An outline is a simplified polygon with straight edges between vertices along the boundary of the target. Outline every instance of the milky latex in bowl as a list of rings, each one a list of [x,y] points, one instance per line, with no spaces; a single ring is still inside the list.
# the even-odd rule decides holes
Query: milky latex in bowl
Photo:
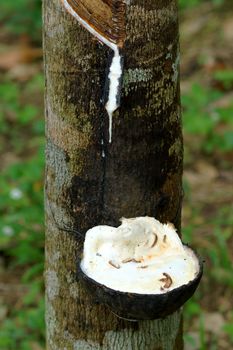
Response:
[[[109,288],[122,292],[145,294],[162,294],[187,284],[194,279],[198,275],[200,268],[198,259],[191,249],[183,245],[172,224],[163,224],[151,217],[138,217],[131,219],[122,219],[122,224],[117,228],[109,226],[97,226],[87,231],[84,246],[83,258],[80,265],[81,269],[85,275],[99,283]]]

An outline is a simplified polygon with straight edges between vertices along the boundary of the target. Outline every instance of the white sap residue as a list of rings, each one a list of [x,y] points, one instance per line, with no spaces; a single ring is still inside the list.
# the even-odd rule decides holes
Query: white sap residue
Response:
[[[107,226],[97,226],[87,231],[84,246],[84,255],[81,265],[83,272],[90,277],[98,282],[118,291],[139,293],[144,294],[160,294],[178,287],[185,284],[194,279],[199,270],[199,264],[197,259],[191,249],[183,245],[174,228],[169,224],[162,224],[154,218],[148,217],[140,217],[132,219],[122,219],[122,223],[118,228]]]
[[[103,36],[98,32],[94,29],[77,14],[69,4],[66,0],[62,0],[65,7],[68,12],[84,27],[101,42],[106,45],[114,51],[114,55],[112,60],[108,77],[109,79],[109,91],[108,100],[106,103],[105,107],[107,111],[109,118],[109,143],[111,143],[112,137],[112,116],[114,111],[119,107],[117,103],[117,96],[119,92],[119,86],[120,78],[122,74],[121,61],[121,55],[120,57],[118,46]]]
[[[112,60],[108,77],[109,79],[109,91],[108,100],[105,106],[106,109],[109,116],[109,143],[111,143],[112,137],[112,115],[115,110],[119,107],[118,102],[119,85],[121,76],[122,75],[121,58],[118,47],[116,46],[114,50],[114,55]]]

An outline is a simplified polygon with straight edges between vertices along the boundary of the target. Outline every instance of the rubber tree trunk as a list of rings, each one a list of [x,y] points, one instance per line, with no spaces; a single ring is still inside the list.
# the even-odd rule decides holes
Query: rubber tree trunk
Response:
[[[153,216],[163,222],[173,222],[180,231],[180,218],[182,190],[181,180],[182,172],[182,141],[180,111],[179,80],[179,55],[177,5],[175,0],[142,0],[126,1],[126,40],[124,48],[124,79],[122,91],[121,107],[114,113],[113,122],[112,143],[108,144],[108,117],[104,107],[101,103],[106,72],[111,50],[100,44],[64,10],[59,0],[44,0],[44,41],[46,90],[45,94],[47,134],[45,191],[46,203],[46,298],[47,348],[51,350],[127,350],[169,350],[182,349],[181,313],[177,312],[163,320],[136,322],[128,322],[116,317],[104,306],[93,304],[76,279],[76,258],[82,252],[83,242],[78,236],[60,229],[64,226],[78,230],[84,235],[86,230],[98,224],[119,225],[120,217]]]

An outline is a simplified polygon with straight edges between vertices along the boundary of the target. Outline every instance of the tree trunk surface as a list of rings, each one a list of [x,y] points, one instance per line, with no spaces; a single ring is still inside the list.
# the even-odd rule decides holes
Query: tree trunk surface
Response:
[[[179,86],[179,50],[177,5],[175,0],[142,0],[126,1],[126,39],[123,51],[124,57],[124,69],[121,106],[113,115],[112,143],[108,143],[108,116],[101,101],[111,49],[101,44],[65,11],[59,0],[44,0],[44,41],[46,90],[45,94],[46,112],[46,135],[47,139],[46,158],[45,198],[46,208],[46,266],[45,270],[46,298],[47,350],[183,350],[181,312],[177,311],[172,315],[162,320],[131,322],[120,319],[110,312],[105,306],[94,304],[86,294],[76,277],[76,261],[83,248],[83,241],[77,235],[61,230],[63,226],[78,230],[84,235],[88,228],[101,224],[118,226],[120,217],[152,216],[163,222],[173,222],[179,231],[182,194],[182,141]]]

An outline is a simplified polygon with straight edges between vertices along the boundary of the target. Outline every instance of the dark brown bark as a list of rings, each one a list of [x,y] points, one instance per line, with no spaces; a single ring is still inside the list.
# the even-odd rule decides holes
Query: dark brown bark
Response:
[[[55,224],[48,203],[54,212],[57,225],[73,228],[81,232],[84,236],[87,229],[98,224],[118,225],[121,217],[131,217],[147,215],[155,217],[163,222],[172,222],[180,230],[180,214],[182,194],[181,178],[182,174],[182,139],[181,128],[178,63],[179,57],[177,12],[176,1],[156,1],[136,0],[126,6],[126,39],[123,51],[125,63],[121,107],[114,113],[112,143],[108,144],[108,118],[105,108],[100,102],[102,98],[107,66],[112,53],[110,49],[100,44],[68,14],[64,11],[59,0],[44,0],[44,43],[45,55],[47,144],[46,155],[47,160],[46,173],[46,221],[47,225],[46,258],[47,341],[49,350],[91,349],[182,350],[182,338],[179,330],[180,318],[179,312],[163,320],[132,323],[119,319],[102,306],[93,304],[75,278],[75,264],[77,257],[82,251],[83,241],[75,235],[59,229]]]

